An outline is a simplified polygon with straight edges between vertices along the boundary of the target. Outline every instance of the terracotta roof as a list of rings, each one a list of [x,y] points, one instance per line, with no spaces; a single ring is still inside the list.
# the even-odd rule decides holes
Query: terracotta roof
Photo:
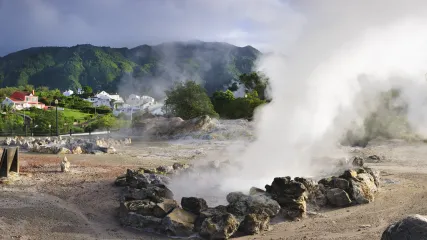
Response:
[[[29,96],[31,94],[27,92],[17,91],[13,93],[10,97],[13,101],[25,101],[25,96]]]

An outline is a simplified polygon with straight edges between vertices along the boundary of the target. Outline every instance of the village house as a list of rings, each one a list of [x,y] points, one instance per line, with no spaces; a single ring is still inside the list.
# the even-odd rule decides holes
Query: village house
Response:
[[[6,97],[6,99],[2,102],[2,106],[10,106],[14,109],[19,110],[28,109],[32,107],[34,107],[40,109],[46,109],[46,105],[38,101],[38,97],[35,94],[33,89],[32,93],[25,92],[19,91],[14,92],[10,97]]]
[[[86,99],[87,101],[91,102],[94,107],[98,107],[105,106],[112,108],[117,108],[117,105],[120,105],[124,103],[123,99],[118,94],[112,95],[111,95],[104,91],[101,91],[101,92],[97,94],[93,97]]]
[[[72,90],[68,90],[64,92],[63,91],[63,95],[67,97],[68,97],[74,94],[74,91]]]

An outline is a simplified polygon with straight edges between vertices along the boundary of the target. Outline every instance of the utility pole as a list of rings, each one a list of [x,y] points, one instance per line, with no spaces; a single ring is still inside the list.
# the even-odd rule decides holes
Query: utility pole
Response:
[[[58,101],[56,98],[55,102],[56,108],[56,136],[59,136],[58,120]]]

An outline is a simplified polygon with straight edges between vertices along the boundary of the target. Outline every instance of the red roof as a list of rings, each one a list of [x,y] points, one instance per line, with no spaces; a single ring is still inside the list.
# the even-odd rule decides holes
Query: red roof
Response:
[[[10,97],[11,100],[16,101],[25,101],[25,96],[29,96],[31,94],[27,92],[25,92],[17,91],[13,93]]]

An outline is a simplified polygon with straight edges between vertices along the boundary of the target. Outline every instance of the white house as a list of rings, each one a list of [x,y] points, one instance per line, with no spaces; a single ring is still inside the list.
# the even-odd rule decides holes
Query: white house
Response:
[[[116,108],[118,104],[119,105],[120,105],[124,103],[123,98],[116,94],[117,95],[111,95],[104,91],[101,91],[101,92],[97,94],[93,97],[86,99],[87,101],[91,102],[94,107],[98,107],[105,106],[112,108]]]
[[[80,88],[77,89],[77,94],[81,95],[82,94],[85,92]]]
[[[113,115],[117,116],[121,113],[123,113],[128,116],[129,116],[138,112],[143,111],[147,111],[153,114],[158,115],[162,115],[161,106],[162,108],[163,104],[156,103],[155,99],[149,96],[139,96],[135,94],[131,94],[127,99],[125,104],[122,105],[113,110]]]
[[[144,105],[148,103],[154,104],[155,103],[155,99],[149,96],[139,96],[135,94],[130,94],[126,101],[126,103],[133,106],[137,106]]]
[[[66,90],[68,91],[63,92],[63,95],[67,97],[68,97],[74,94],[74,91],[70,90]]]

